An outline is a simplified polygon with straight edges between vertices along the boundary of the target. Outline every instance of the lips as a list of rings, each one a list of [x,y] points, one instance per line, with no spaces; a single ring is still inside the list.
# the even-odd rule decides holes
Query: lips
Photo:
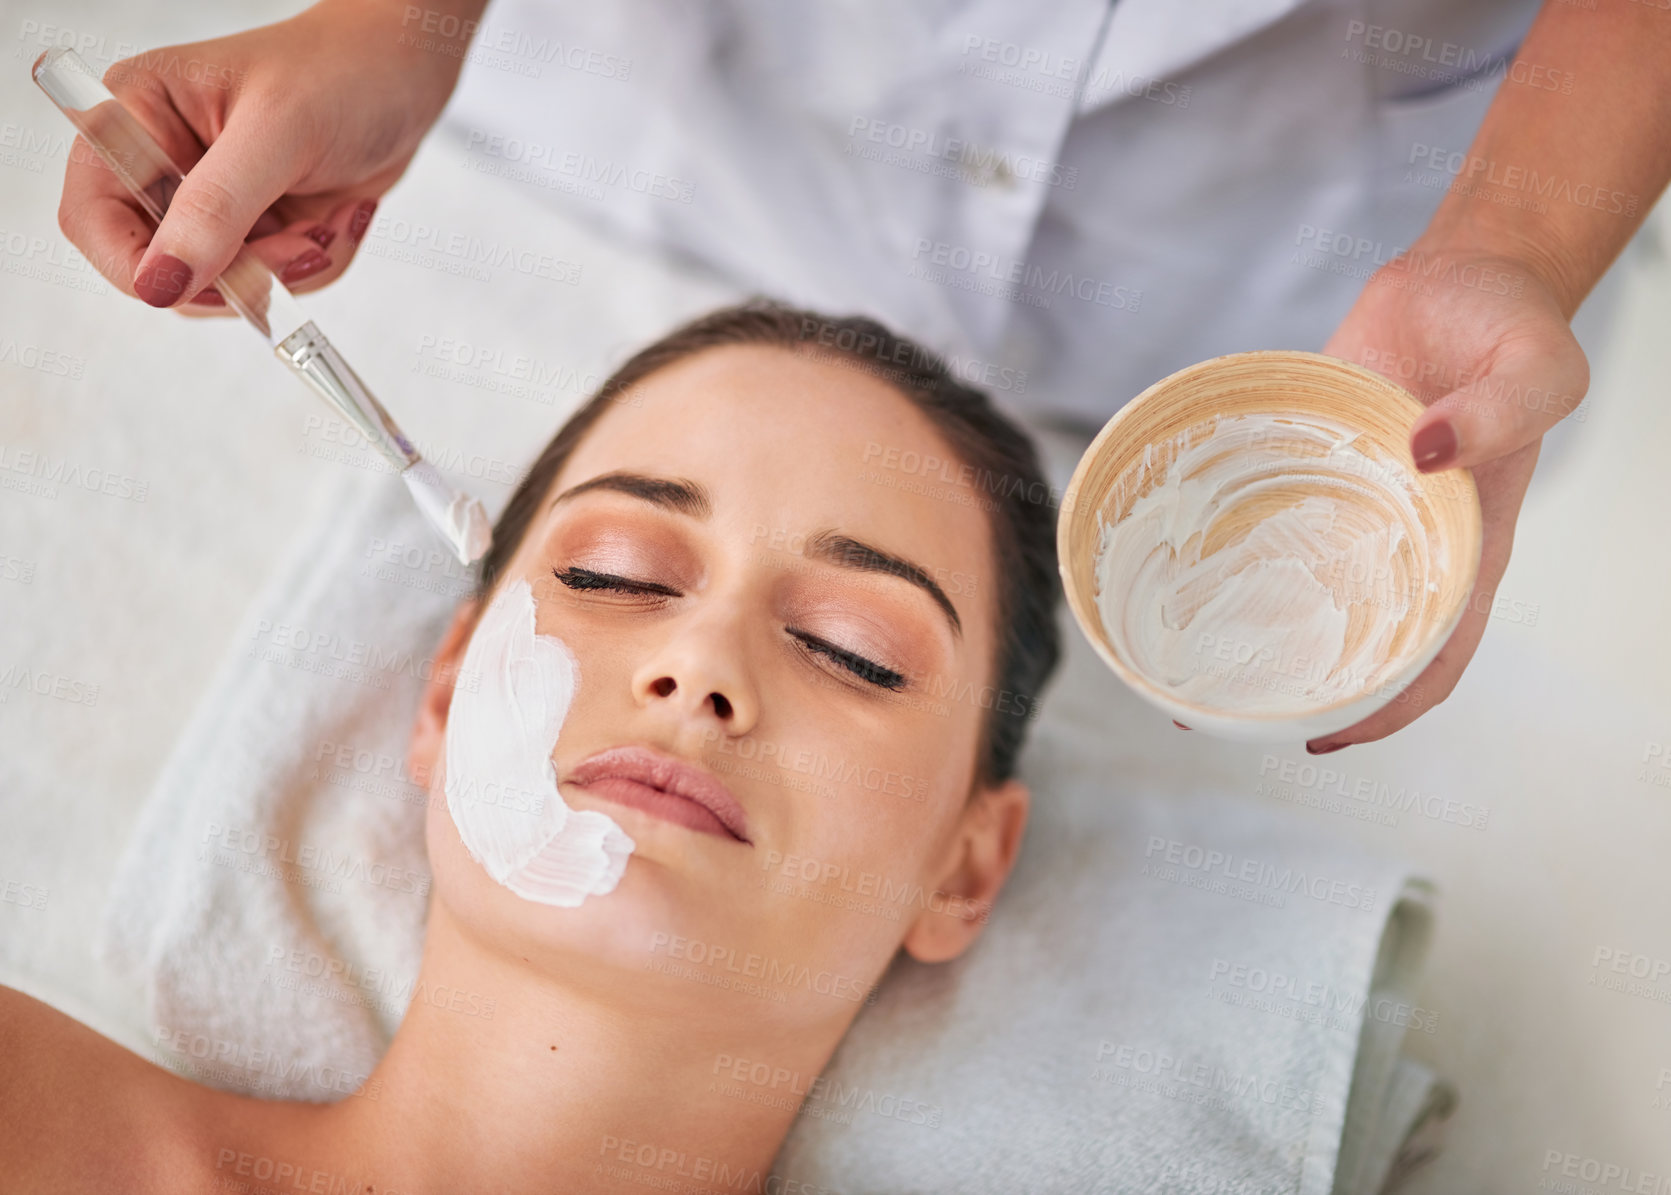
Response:
[[[643,747],[618,747],[599,752],[573,767],[566,780],[603,798],[641,809],[663,819],[724,838],[750,843],[746,814],[727,787],[709,773],[666,754]]]

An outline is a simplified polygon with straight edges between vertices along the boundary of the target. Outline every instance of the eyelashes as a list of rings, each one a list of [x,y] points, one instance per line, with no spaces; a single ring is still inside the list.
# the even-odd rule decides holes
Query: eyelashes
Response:
[[[810,634],[793,628],[788,628],[789,634],[797,640],[808,653],[825,656],[840,664],[856,676],[870,683],[892,691],[904,688],[906,678],[903,674],[875,663],[862,656],[837,646]]]
[[[637,596],[655,596],[676,597],[681,595],[677,589],[657,583],[638,581],[611,574],[575,567],[564,569],[553,569],[554,576],[568,588],[579,591],[598,590],[621,592]]]
[[[791,627],[787,631],[805,653],[826,658],[866,683],[891,691],[904,689],[907,679],[905,674],[888,668],[852,651],[842,648],[806,631]],[[654,582],[642,581],[574,566],[554,569],[553,574],[560,583],[577,592],[614,592],[636,597],[660,598],[681,596],[679,589]]]

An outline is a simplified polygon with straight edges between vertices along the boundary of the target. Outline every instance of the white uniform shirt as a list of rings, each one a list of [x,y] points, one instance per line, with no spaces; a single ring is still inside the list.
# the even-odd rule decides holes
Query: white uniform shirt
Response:
[[[985,384],[1006,404],[1091,430],[1160,376],[1214,354],[1260,348],[1319,349],[1375,267],[1412,242],[1437,205],[1537,8],[1535,0],[1040,0],[939,0],[913,3],[621,0],[590,6],[545,0],[496,0],[487,11],[446,121],[466,138],[468,167],[517,180],[613,228],[700,260],[754,290],[840,313],[869,313],[947,353],[962,376]]]

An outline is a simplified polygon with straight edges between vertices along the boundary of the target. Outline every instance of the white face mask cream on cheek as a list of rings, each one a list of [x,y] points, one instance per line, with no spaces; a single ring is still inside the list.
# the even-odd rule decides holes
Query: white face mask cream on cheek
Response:
[[[561,639],[536,634],[534,600],[528,582],[519,578],[507,583],[480,618],[466,653],[460,675],[474,683],[455,687],[446,730],[446,793],[448,809],[469,854],[499,883],[530,902],[577,908],[588,896],[608,894],[617,884],[635,844],[607,814],[569,808],[560,795],[551,754],[579,683],[578,663]]]
[[[1122,662],[1181,700],[1237,714],[1290,715],[1363,694],[1388,681],[1419,647],[1424,598],[1445,566],[1443,546],[1435,547],[1408,477],[1394,462],[1377,460],[1354,447],[1354,434],[1318,416],[1246,415],[1218,420],[1208,435],[1191,428],[1167,467],[1164,481],[1142,492],[1151,475],[1151,453],[1132,471],[1130,485],[1141,495],[1115,523],[1103,524],[1095,564],[1098,612]]]

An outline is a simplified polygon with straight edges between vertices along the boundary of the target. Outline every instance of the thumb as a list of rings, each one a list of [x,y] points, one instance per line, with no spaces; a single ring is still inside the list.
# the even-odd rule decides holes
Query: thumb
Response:
[[[1557,320],[1498,349],[1487,367],[1472,380],[1434,401],[1412,426],[1410,449],[1416,467],[1423,472],[1479,465],[1506,455],[1537,440],[1580,404],[1589,386],[1589,366],[1582,349],[1564,321]]]
[[[302,175],[297,131],[275,137],[274,129],[249,112],[248,106],[235,110],[224,129],[180,183],[134,275],[133,286],[138,297],[156,307],[172,307],[211,283],[231,262],[260,216]]]

